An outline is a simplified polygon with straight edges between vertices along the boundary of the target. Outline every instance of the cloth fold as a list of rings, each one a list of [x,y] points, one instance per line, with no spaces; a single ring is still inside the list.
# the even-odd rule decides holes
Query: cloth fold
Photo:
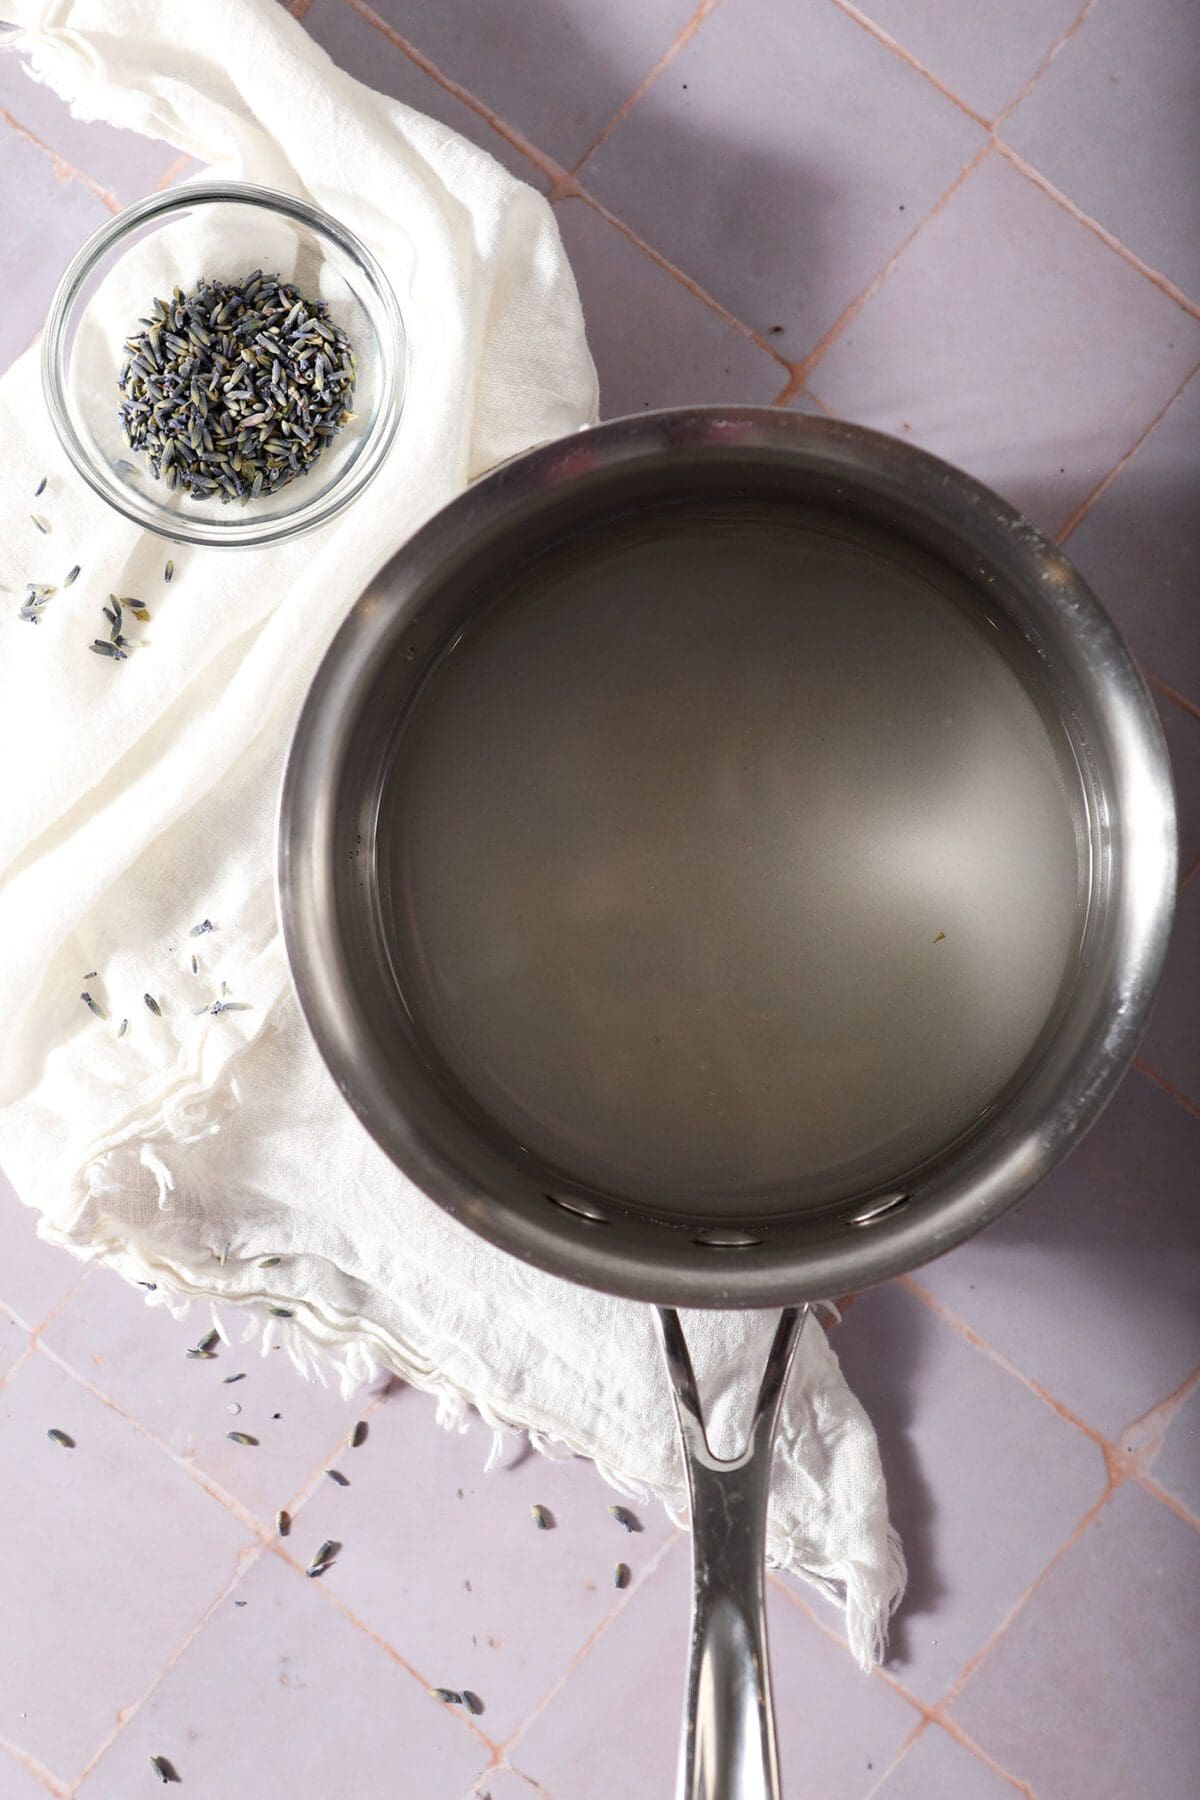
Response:
[[[316,534],[260,552],[173,548],[118,519],[74,477],[48,426],[33,349],[0,382],[4,530],[0,535],[0,725],[10,774],[0,828],[0,1159],[48,1239],[155,1287],[148,1304],[212,1303],[223,1327],[283,1340],[300,1368],[356,1383],[386,1369],[439,1395],[442,1422],[461,1426],[472,1406],[500,1433],[520,1428],[547,1454],[585,1454],[617,1488],[687,1510],[673,1419],[647,1308],[572,1287],[507,1259],[448,1218],[391,1167],[357,1123],[315,1053],[290,990],[272,896],[274,809],[292,724],[325,644],[376,568],[431,512],[495,462],[594,420],[598,395],[574,284],[548,203],[447,128],[350,80],[272,0],[0,0],[0,18],[20,28],[4,43],[78,113],[166,139],[220,174],[282,188],[334,213],[373,248],[397,292],[411,341],[408,403],[383,472],[348,513]],[[905,1577],[872,1431],[816,1321],[808,1322],[784,1405],[770,1523],[770,1555],[842,1600],[850,1645],[864,1666],[879,1656]],[[691,1314],[687,1321],[698,1373],[718,1422],[747,1409],[774,1323],[768,1314]],[[121,666],[87,653],[108,593],[135,594],[151,609],[150,645]],[[16,617],[28,581],[60,585],[37,626]],[[43,474],[45,536],[29,521],[29,498]],[[193,1016],[224,991],[251,1010]],[[80,1002],[85,989],[110,1016],[104,1022]]]

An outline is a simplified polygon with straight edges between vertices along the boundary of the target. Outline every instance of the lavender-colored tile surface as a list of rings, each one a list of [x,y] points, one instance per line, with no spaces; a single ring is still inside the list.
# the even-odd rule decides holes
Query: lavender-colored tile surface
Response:
[[[905,1542],[910,1574],[909,1592],[888,1666],[921,1700],[935,1701],[993,1633],[1106,1486],[1101,1451],[980,1351],[943,1325],[926,1306],[895,1283],[859,1297],[831,1336],[845,1374],[873,1420],[880,1441],[892,1517]]]
[[[1195,375],[1066,541],[1068,552],[1097,591],[1144,666],[1200,707],[1200,633],[1197,629],[1196,571],[1200,564],[1200,478],[1196,448],[1200,441],[1200,376]]]
[[[512,1751],[512,1760],[559,1800],[606,1800],[620,1792],[665,1796],[672,1792],[685,1665],[690,1597],[690,1571],[686,1544],[680,1543],[580,1663],[567,1692],[557,1696],[523,1733]],[[824,1800],[858,1800],[894,1757],[919,1716],[880,1679],[863,1677],[844,1649],[819,1630],[792,1600],[772,1585],[768,1591],[768,1614],[784,1792],[821,1794]],[[597,1734],[594,1720],[620,1721],[620,1729]],[[837,1718],[838,1730],[814,1729],[814,1721]]]
[[[206,1318],[175,1324],[114,1277],[38,1243],[28,1214],[0,1190],[0,1539],[0,1798],[26,1800],[49,1764],[60,1795],[117,1734],[81,1790],[83,1800],[156,1791],[149,1754],[171,1754],[196,1800],[286,1792],[290,1799],[587,1800],[587,1791],[655,1800],[672,1792],[688,1598],[687,1547],[650,1506],[643,1535],[624,1539],[606,1513],[612,1495],[581,1462],[481,1474],[488,1433],[444,1434],[426,1398],[401,1390],[375,1408],[299,1381],[281,1350],[185,1360]],[[1078,0],[722,0],[702,15],[690,0],[377,1],[397,33],[477,98],[471,107],[371,23],[367,0],[312,0],[306,26],[353,75],[446,123],[544,190],[549,179],[487,122],[497,115],[548,159],[573,164],[613,120],[688,20],[690,37],[579,175],[652,249],[649,256],[578,198],[556,206],[579,277],[608,413],[671,401],[772,399],[787,371],[674,279],[674,263],[794,366],[870,284],[873,295],[834,339],[793,407],[863,417],[964,461],[1059,529],[1168,409],[1070,536],[1069,547],[1158,683],[1200,707],[1195,588],[1200,379],[1168,405],[1200,358],[1200,325],[996,153],[928,217],[984,135],[906,56],[987,117],[1008,104],[1070,22]],[[1137,1450],[1161,1490],[1200,1517],[1200,1394],[1163,1423],[1196,1360],[1198,1119],[1136,1074],[1076,1156],[1019,1212],[920,1276],[934,1296],[1092,1427]],[[1056,1555],[1104,1478],[1097,1449],[925,1305],[897,1289],[859,1299],[834,1337],[877,1423],[913,1572],[891,1667],[928,1702]],[[1194,1664],[1194,1533],[1161,1502],[1129,1483],[1040,1583],[968,1683],[955,1716],[1042,1800],[1189,1800],[1200,1784],[1200,1748],[1181,1729],[1180,1694]],[[1200,264],[1189,0],[1099,0],[1000,133],[1134,252],[1180,282]],[[996,1800],[1015,1789],[932,1721],[905,1750],[919,1716],[773,1586],[770,1611],[787,1796]],[[79,121],[0,55],[0,231],[7,281],[0,317],[0,368],[31,340],[66,259],[109,212],[93,186],[127,200],[165,176],[170,148]],[[1200,718],[1157,691],[1180,791],[1184,871],[1200,859]],[[1195,957],[1192,893],[1148,1055],[1194,1067],[1184,985]],[[473,1684],[487,1707],[475,1725],[427,1699],[418,1675]],[[296,1493],[294,1530],[280,1558],[246,1530]],[[365,1409],[371,1436],[335,1458],[352,1483],[340,1491],[320,1472]],[[312,1583],[295,1567],[327,1536],[343,1543],[335,1567]],[[77,1431],[75,1452],[46,1443],[52,1421]],[[530,1500],[553,1507],[556,1530],[533,1530]],[[626,1594],[609,1585],[618,1556],[636,1571]],[[243,1557],[244,1579],[201,1626]],[[262,1441],[240,1450],[223,1433],[241,1425]],[[857,8],[900,43],[874,41]]]
[[[931,1724],[921,1733],[896,1767],[877,1790],[878,1800],[1013,1800],[1013,1786],[953,1739],[936,1724]]]
[[[809,386],[836,413],[910,439],[978,475],[1046,530],[1057,531],[1151,423],[1200,357],[1200,325],[998,154],[992,152],[917,235],[885,280],[814,370]]]
[[[78,120],[53,89],[34,80],[25,72],[24,59],[9,51],[0,53],[0,107],[18,124],[63,160],[109,193],[119,204],[126,205],[155,188],[179,154],[170,145],[101,122]]]
[[[602,416],[609,418],[651,407],[716,401],[769,402],[787,381],[787,370],[698,299],[581,198],[560,202],[555,210],[580,291],[592,351],[599,373]]]
[[[1132,1796],[1185,1800],[1195,1793],[1200,1756],[1200,1712],[1195,1650],[1200,1624],[1200,1535],[1134,1484],[1125,1483],[1041,1584],[1009,1631],[979,1667],[950,1713],[988,1753],[1029,1783],[1041,1800],[1131,1800]]]
[[[1179,863],[1181,879],[1187,879],[1200,861],[1200,718],[1160,693],[1155,693],[1155,698],[1171,762],[1175,788],[1179,841]]]
[[[372,1419],[368,1443],[339,1457],[337,1467],[351,1479],[347,1489],[323,1481],[297,1520],[291,1548],[304,1559],[327,1537],[345,1547],[322,1581],[433,1685],[472,1689],[485,1704],[479,1725],[493,1741],[503,1741],[551,1689],[592,1632],[625,1602],[612,1586],[615,1562],[623,1558],[633,1571],[635,1585],[650,1556],[674,1531],[658,1505],[635,1509],[645,1529],[627,1536],[607,1513],[616,1497],[583,1461],[549,1462],[529,1450],[509,1450],[508,1465],[483,1474],[492,1435],[477,1420],[464,1435],[439,1436],[432,1400],[406,1388],[390,1396]],[[554,1528],[539,1532],[530,1513],[535,1502],[550,1510]]]
[[[7,1800],[44,1800],[48,1789],[24,1764],[11,1754],[6,1754],[0,1746],[0,1790]]]
[[[30,1341],[30,1333],[24,1326],[18,1323],[4,1306],[0,1304],[0,1382],[2,1382],[27,1349]]]
[[[18,1324],[30,1330],[41,1324],[49,1312],[84,1278],[85,1266],[65,1251],[46,1244],[35,1235],[35,1213],[21,1204],[4,1176],[0,1172],[0,1303]]]
[[[1176,1390],[1197,1363],[1196,1295],[1200,1290],[1200,1240],[1196,1220],[1196,1171],[1200,1148],[1200,1122],[1137,1071],[1130,1074],[1086,1140],[1029,1199],[978,1238],[918,1272],[920,1284],[1079,1417],[1112,1440]]]
[[[471,1789],[467,1800],[535,1800],[538,1793],[527,1778],[509,1766],[500,1766],[487,1773]]]
[[[875,275],[982,142],[981,130],[933,87],[828,0],[743,1],[718,8],[580,172],[583,185],[738,317],[762,333],[782,324],[776,346],[789,360],[800,360]]]
[[[140,1293],[106,1270],[93,1273],[77,1303],[55,1319],[44,1335],[46,1345],[125,1411],[131,1412],[184,1462],[197,1467],[268,1526],[345,1436],[363,1403],[341,1400],[335,1381],[325,1388],[298,1375],[282,1347],[261,1355],[260,1342],[238,1343],[245,1321],[237,1309],[224,1308],[221,1319],[234,1342],[215,1346],[214,1360],[191,1360],[184,1354],[211,1326],[208,1308],[195,1307],[186,1321],[177,1321],[163,1308],[146,1305]],[[233,1429],[258,1438],[255,1446],[236,1446],[227,1436]],[[284,1328],[276,1325],[270,1341],[279,1346]],[[246,1379],[226,1385],[224,1377],[243,1372]]]
[[[922,63],[959,98],[989,120],[995,117],[1036,73],[1057,40],[1065,33],[1080,11],[1080,0],[974,0],[967,6],[946,5],[945,0],[860,0],[859,9]]]
[[[466,87],[499,117],[564,166],[571,166],[583,154],[661,58],[694,9],[692,0],[610,0],[602,10],[584,0],[523,0],[521,5],[478,6],[477,0],[376,0],[374,11],[456,83]]]
[[[1156,1006],[1141,1051],[1142,1059],[1177,1091],[1200,1109],[1200,882],[1193,880],[1185,886],[1179,900],[1172,941]]]
[[[1113,233],[1140,258],[1200,302],[1200,109],[1195,101],[1200,84],[1200,32],[1194,0],[1155,0],[1151,7],[1130,0],[1100,0],[1004,126],[1003,136],[1074,202]]]
[[[254,1800],[295,1800],[301,1796],[381,1797],[389,1795],[457,1799],[490,1759],[486,1745],[465,1726],[462,1714],[436,1705],[401,1666],[382,1659],[367,1637],[345,1620],[303,1576],[268,1553],[251,1569],[80,1788],[81,1800],[123,1800],[148,1791],[150,1755],[167,1755],[178,1773],[182,1792],[219,1800],[252,1795]]]
[[[544,173],[470,107],[435,80],[345,0],[316,0],[303,21],[306,30],[346,72],[376,91],[383,92],[430,117],[435,118],[492,155],[517,178],[544,189],[547,184]]]
[[[49,158],[0,120],[3,137],[3,162],[0,171],[0,237],[8,270],[20,270],[20,281],[10,281],[0,313],[0,368],[6,368],[28,345],[43,323],[47,307],[65,265],[86,238],[110,218],[109,210],[79,180],[57,174]]]
[[[5,1545],[4,1629],[0,1631],[0,1735],[63,1778],[74,1777],[118,1721],[118,1710],[140,1699],[172,1653],[236,1573],[238,1555],[251,1542],[232,1516],[162,1454],[149,1454],[136,1428],[92,1396],[39,1353],[25,1361],[0,1393],[0,1541]],[[61,1449],[45,1437],[53,1426],[75,1439],[75,1449]]]
[[[1161,1449],[1153,1461],[1152,1470],[1154,1479],[1186,1506],[1200,1520],[1200,1385],[1192,1392],[1171,1421]]]

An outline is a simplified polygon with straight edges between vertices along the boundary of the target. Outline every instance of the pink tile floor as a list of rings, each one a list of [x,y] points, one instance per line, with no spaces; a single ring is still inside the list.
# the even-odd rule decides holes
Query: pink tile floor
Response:
[[[1140,1062],[1090,1140],[1042,1190],[988,1235],[915,1276],[853,1300],[832,1337],[876,1424],[912,1580],[885,1671],[858,1676],[826,1604],[786,1582],[770,1591],[786,1794],[834,1800],[1189,1800],[1200,1788],[1200,1181],[1200,634],[1197,630],[1200,244],[1199,17],[1192,0],[787,0],[506,0],[296,0],[290,10],[347,69],[462,130],[552,197],[579,277],[608,414],[689,400],[748,399],[834,412],[910,436],[986,477],[1068,545],[1141,656],[1160,708],[1180,790],[1184,889],[1167,985]],[[113,1278],[40,1245],[8,1192],[0,1192],[0,1800],[46,1793],[124,1800],[155,1787],[149,1756],[166,1755],[196,1799],[651,1800],[670,1793],[686,1607],[686,1544],[651,1510],[635,1539],[616,1534],[601,1482],[585,1464],[548,1465],[517,1447],[485,1478],[485,1434],[442,1435],[426,1398],[399,1387],[346,1402],[295,1377],[283,1354],[184,1359],[204,1323],[176,1324]],[[9,275],[0,322],[0,366],[29,343],[66,256],[109,212],[189,168],[166,147],[79,121],[0,56],[0,229]],[[475,1719],[428,1699],[428,1682],[475,1689],[484,1707]],[[302,1571],[324,1538],[342,1546],[321,1579]],[[533,1531],[531,1502],[551,1508],[555,1530]],[[634,1569],[625,1593],[610,1586],[618,1554]],[[295,1515],[287,1541],[272,1532],[278,1506]],[[345,1448],[356,1418],[369,1419],[366,1443]],[[71,1433],[73,1451],[46,1441],[50,1424]]]

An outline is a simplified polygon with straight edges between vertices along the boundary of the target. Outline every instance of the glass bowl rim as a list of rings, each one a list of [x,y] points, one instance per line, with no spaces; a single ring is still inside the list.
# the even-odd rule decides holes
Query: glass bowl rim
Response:
[[[41,349],[42,389],[54,429],[76,472],[101,499],[135,524],[176,542],[219,548],[252,548],[286,539],[325,524],[353,501],[379,470],[398,429],[407,384],[408,348],[403,315],[392,286],[377,258],[350,229],[309,201],[258,184],[206,179],[150,195],[125,208],[86,239],[61,276],[47,314]],[[365,279],[380,317],[376,330],[380,351],[380,395],[376,417],[357,464],[316,499],[289,513],[221,525],[205,518],[171,514],[134,494],[114,477],[106,478],[80,438],[67,403],[66,332],[82,287],[101,260],[144,224],[194,207],[221,203],[250,205],[290,218],[337,246]]]

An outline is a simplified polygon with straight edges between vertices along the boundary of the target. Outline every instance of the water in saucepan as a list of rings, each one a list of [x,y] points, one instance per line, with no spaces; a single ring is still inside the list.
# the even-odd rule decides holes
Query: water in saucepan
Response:
[[[402,733],[380,811],[380,842],[399,982],[453,1074],[518,1142],[576,1178],[661,1206],[741,1205],[748,1211],[822,1200],[896,1178],[970,1127],[1021,1067],[1052,1014],[1081,926],[1080,838],[1070,777],[994,623],[915,553],[811,525],[687,516],[626,524],[544,556],[463,635],[428,679]]]

